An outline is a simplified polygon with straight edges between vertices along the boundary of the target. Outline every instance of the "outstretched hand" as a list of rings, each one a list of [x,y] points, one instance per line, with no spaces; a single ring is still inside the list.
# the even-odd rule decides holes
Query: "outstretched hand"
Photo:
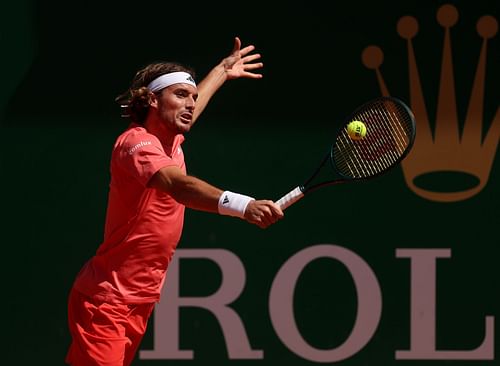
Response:
[[[262,57],[259,53],[250,54],[255,50],[255,46],[251,45],[241,48],[241,41],[239,37],[235,37],[233,50],[230,55],[223,59],[223,63],[228,79],[234,79],[243,77],[256,79],[258,78],[262,78],[262,74],[254,72],[254,71],[263,67],[263,62],[254,62]]]
[[[199,96],[196,102],[196,106],[192,119],[193,123],[197,120],[199,116],[206,107],[208,103],[214,94],[224,83],[227,80],[242,78],[260,79],[263,76],[255,71],[263,67],[263,63],[259,61],[262,56],[258,53],[252,53],[255,49],[255,45],[251,45],[241,48],[241,40],[235,36],[233,49],[230,54],[221,60],[198,85]]]

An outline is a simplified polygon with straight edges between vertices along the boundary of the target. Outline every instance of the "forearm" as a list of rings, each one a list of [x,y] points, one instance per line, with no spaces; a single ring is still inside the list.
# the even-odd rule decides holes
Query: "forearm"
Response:
[[[177,167],[170,166],[161,169],[150,179],[149,186],[160,190],[167,193],[171,196],[178,202],[190,208],[216,213],[218,212],[218,202],[222,192],[219,188],[215,187],[204,181],[192,176],[186,175]]]
[[[183,176],[185,177],[172,187],[169,193],[176,201],[192,209],[210,212],[214,213],[218,213],[218,205],[219,199],[223,191],[193,176]]]
[[[212,97],[217,91],[225,82],[227,80],[227,76],[226,69],[223,62],[221,62],[211,70],[207,75],[198,85],[198,98],[196,102],[196,106],[193,117],[193,121],[196,121],[199,116],[203,111]]]
[[[248,196],[228,191],[224,191],[198,178],[184,174],[178,167],[173,166],[169,166],[159,170],[150,180],[149,186],[167,193],[171,196],[178,202],[190,208],[198,210],[243,218],[248,204],[253,198]]]

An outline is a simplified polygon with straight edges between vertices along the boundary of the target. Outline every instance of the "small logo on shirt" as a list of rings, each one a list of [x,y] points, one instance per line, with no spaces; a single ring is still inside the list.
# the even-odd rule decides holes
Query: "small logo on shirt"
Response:
[[[131,155],[137,150],[142,147],[145,146],[150,145],[153,143],[150,141],[141,141],[128,150],[128,154]]]

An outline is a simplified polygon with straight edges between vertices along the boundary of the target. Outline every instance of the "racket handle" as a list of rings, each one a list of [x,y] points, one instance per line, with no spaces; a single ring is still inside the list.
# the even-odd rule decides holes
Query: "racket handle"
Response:
[[[276,202],[277,205],[280,206],[281,210],[284,210],[299,200],[304,196],[304,194],[300,186],[299,186],[294,189],[288,193]]]

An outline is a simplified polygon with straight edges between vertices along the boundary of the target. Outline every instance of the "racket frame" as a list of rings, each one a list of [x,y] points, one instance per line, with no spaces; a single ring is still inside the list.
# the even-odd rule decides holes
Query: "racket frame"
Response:
[[[400,163],[406,157],[413,147],[416,135],[416,124],[414,115],[410,108],[399,98],[388,96],[382,96],[371,100],[361,105],[346,118],[344,123],[339,127],[335,136],[335,141],[330,147],[328,152],[323,158],[321,162],[316,169],[304,183],[294,188],[288,193],[275,202],[284,210],[302,198],[307,194],[316,190],[322,187],[344,183],[350,181],[366,181],[387,173]],[[341,173],[335,162],[334,151],[337,138],[348,123],[352,121],[354,116],[367,107],[367,105],[371,105],[377,102],[382,102],[385,100],[396,103],[404,109],[410,118],[411,127],[408,137],[408,144],[402,154],[387,168],[367,177],[349,177]],[[322,181],[318,183],[312,184],[314,180],[325,167],[328,160],[335,175],[333,179]]]

